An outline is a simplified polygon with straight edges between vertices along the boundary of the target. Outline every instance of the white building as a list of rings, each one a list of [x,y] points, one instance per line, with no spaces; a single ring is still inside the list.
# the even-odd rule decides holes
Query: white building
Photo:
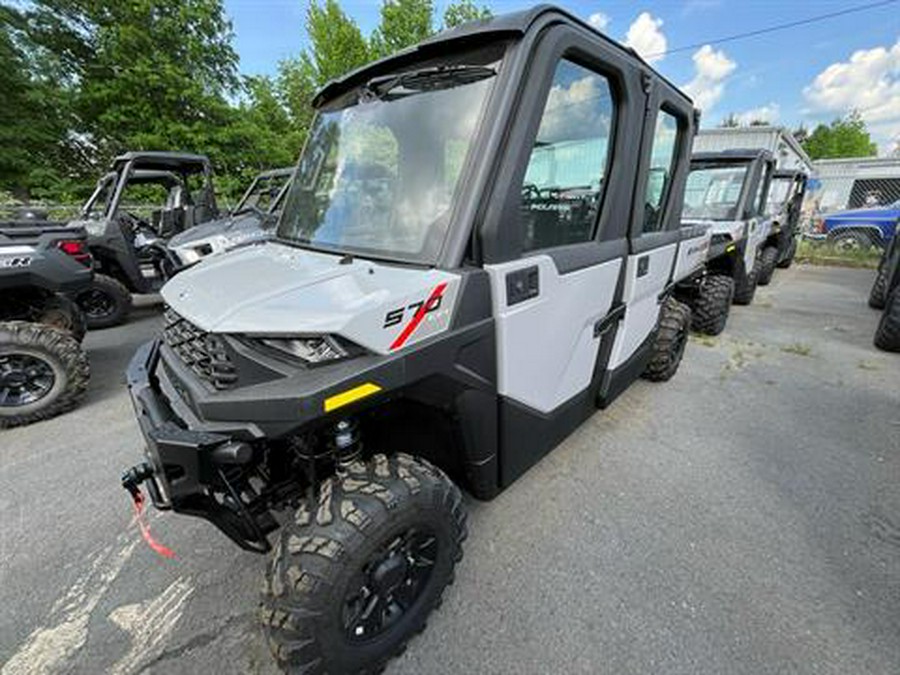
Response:
[[[834,159],[818,160],[813,163],[816,171],[816,176],[811,193],[820,211],[831,211],[889,204],[900,199],[900,158],[869,158]]]
[[[776,159],[778,168],[788,170],[800,169],[812,176],[814,172],[814,166],[806,153],[793,136],[790,131],[782,127],[766,126],[752,126],[748,127],[720,128],[701,129],[694,141],[693,148],[695,152],[714,152],[731,149],[765,149],[770,151]]]

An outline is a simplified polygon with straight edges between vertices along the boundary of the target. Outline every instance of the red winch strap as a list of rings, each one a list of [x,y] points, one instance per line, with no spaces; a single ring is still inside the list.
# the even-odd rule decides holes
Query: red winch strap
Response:
[[[133,496],[133,502],[135,513],[135,518],[143,538],[152,550],[164,557],[169,558],[175,558],[175,553],[169,548],[155,540],[151,534],[149,525],[144,521],[143,514],[144,500],[142,492],[138,489]]]

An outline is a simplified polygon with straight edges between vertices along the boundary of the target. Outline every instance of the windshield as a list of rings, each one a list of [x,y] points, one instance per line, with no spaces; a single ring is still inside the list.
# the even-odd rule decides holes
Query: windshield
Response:
[[[279,239],[301,243],[317,249],[429,264],[435,262],[446,234],[462,168],[497,71],[498,47],[456,58],[453,63],[374,79],[354,93],[348,106],[321,112],[314,122],[276,232]]]
[[[238,213],[256,208],[261,211],[273,213],[280,209],[283,202],[283,195],[286,184],[290,181],[291,173],[285,173],[257,177],[235,208],[233,213]]]
[[[726,167],[699,167],[691,170],[686,183],[683,216],[691,218],[714,220],[734,220],[738,219],[737,208],[748,167],[744,166],[730,166]]]

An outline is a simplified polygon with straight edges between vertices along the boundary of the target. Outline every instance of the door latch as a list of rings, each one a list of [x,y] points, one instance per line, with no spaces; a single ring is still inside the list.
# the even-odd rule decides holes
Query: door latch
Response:
[[[642,257],[638,259],[637,264],[637,277],[642,277],[646,275],[649,271],[649,267],[650,259],[649,255]]]
[[[539,295],[539,269],[536,265],[511,272],[506,275],[506,287],[507,295],[506,302],[507,306],[512,306],[530,299]]]

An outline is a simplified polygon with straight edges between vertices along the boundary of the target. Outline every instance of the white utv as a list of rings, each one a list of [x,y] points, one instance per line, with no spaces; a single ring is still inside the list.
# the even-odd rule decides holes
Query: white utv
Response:
[[[697,226],[710,228],[711,236],[706,262],[701,273],[692,275],[678,284],[675,296],[692,308],[692,329],[703,334],[718,335],[724,330],[732,304],[749,305],[752,301],[757,287],[762,247],[771,234],[771,217],[766,215],[766,200],[776,161],[767,150],[748,149],[697,153],[693,155],[685,192],[682,223],[686,227]]]
[[[666,380],[679,365],[688,330],[690,310],[670,298],[675,281],[705,259],[706,228],[680,228],[681,207],[696,119],[691,101],[637,56],[563,10],[545,7],[461,26],[330,83],[313,99],[317,113],[273,238],[214,256],[174,277],[162,290],[168,307],[162,337],[140,348],[128,370],[128,385],[146,444],[146,460],[126,471],[122,483],[136,498],[144,482],[157,508],[206,518],[241,547],[269,555],[259,617],[279,666],[302,673],[378,672],[422,628],[453,576],[467,531],[462,488],[478,499],[491,499],[642,374]]]

